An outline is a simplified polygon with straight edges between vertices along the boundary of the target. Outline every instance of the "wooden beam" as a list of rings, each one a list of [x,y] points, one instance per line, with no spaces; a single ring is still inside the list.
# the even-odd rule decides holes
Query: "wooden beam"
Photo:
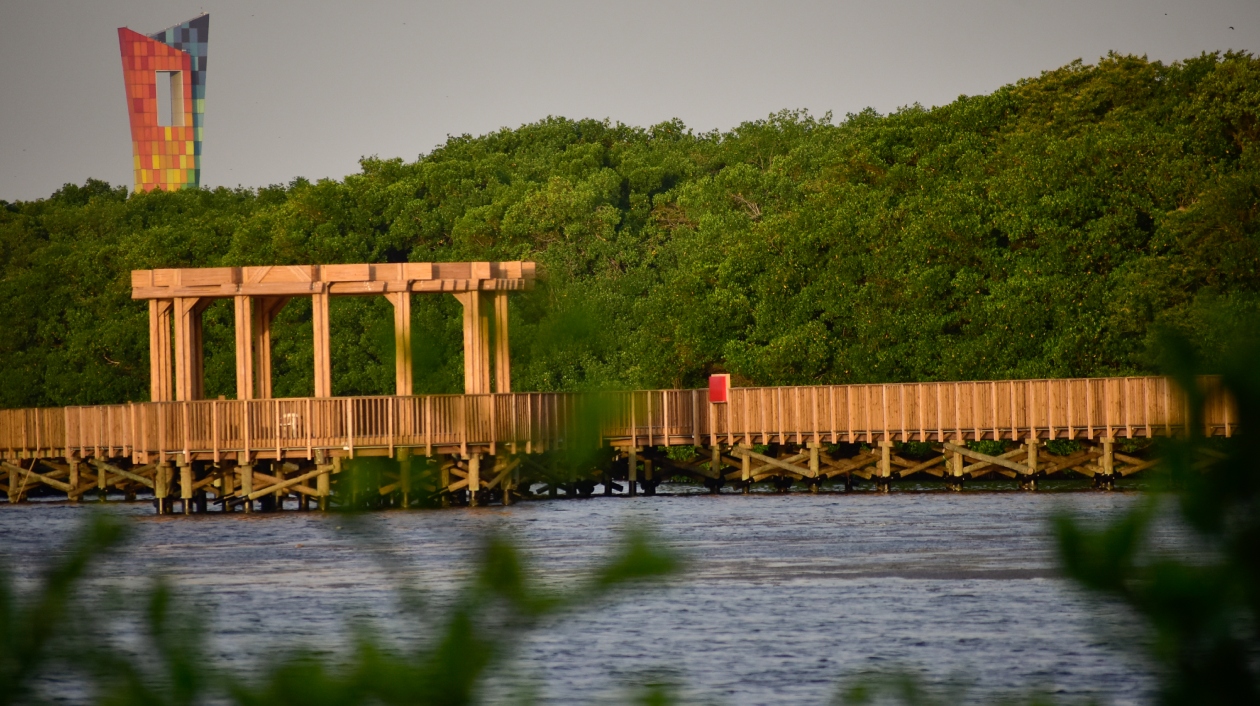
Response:
[[[504,291],[497,291],[493,293],[494,314],[494,348],[495,392],[500,393],[511,393],[511,382],[509,338],[509,324],[508,293]]]
[[[253,304],[252,325],[252,360],[254,383],[254,396],[258,399],[270,399],[273,395],[272,371],[272,332],[276,318],[291,299],[284,297],[251,297]]]
[[[202,344],[202,313],[210,301],[195,297],[180,297],[175,299],[173,313],[175,333],[175,399],[179,401],[189,401],[204,398],[204,352]]]
[[[151,400],[155,402],[169,401],[174,399],[171,341],[171,322],[174,305],[171,299],[154,299],[149,304]]]
[[[164,269],[132,271],[132,299],[173,299],[179,297],[231,298],[237,296],[285,297],[308,296],[319,291],[335,295],[368,295],[410,291],[417,292],[519,291],[533,288],[537,266],[532,262],[513,261],[509,262],[397,263]]]
[[[386,299],[392,304],[394,315],[395,354],[396,396],[411,396],[413,392],[413,365],[411,315],[411,292],[399,292],[386,294]]]
[[[514,458],[506,463],[499,469],[497,474],[485,487],[488,489],[493,488],[500,484],[511,472],[521,464],[520,458]]]
[[[980,453],[959,445],[947,442],[941,444],[945,449],[966,457],[971,458],[1013,470],[1019,473],[1027,475],[1033,472],[1025,465],[1002,458]]]
[[[22,483],[25,485],[28,479],[34,479],[59,490],[69,493],[73,491],[72,485],[50,477],[53,474],[41,474],[34,471],[35,463],[32,463],[31,469],[22,469],[18,466],[11,465],[6,461],[0,461],[0,467],[11,471],[16,470],[24,474]]]
[[[1075,468],[1090,461],[1095,458],[1101,455],[1101,452],[1095,449],[1087,449],[1056,460],[1051,460],[1041,465],[1041,470],[1048,474]]]
[[[1138,463],[1122,467],[1117,471],[1120,476],[1127,476],[1151,468],[1159,464],[1159,458],[1146,461],[1142,461]],[[1117,457],[1121,456],[1117,453]]]
[[[740,477],[741,480],[751,480],[758,476],[763,477],[770,475],[777,471],[770,472],[770,469],[778,468],[778,466],[771,464],[764,464],[754,467],[750,466],[747,470],[747,478],[744,477],[744,470],[742,462],[737,470],[728,472],[723,476],[729,478]],[[791,464],[797,463],[808,458],[808,454],[798,454],[782,459],[776,459],[781,462]],[[801,473],[800,467],[793,466],[797,473]],[[752,455],[747,458],[751,459]]]
[[[824,465],[830,469],[822,472],[829,477],[857,471],[857,470],[878,462],[879,456],[869,452],[864,452],[850,458],[834,461],[824,455],[820,456],[820,461]]]
[[[763,462],[763,464],[800,475],[802,477],[809,477],[809,470],[798,466],[793,465],[785,460],[776,459],[762,454],[757,453],[751,450],[751,449],[738,448],[732,449],[732,453],[738,456],[746,456]],[[803,460],[808,458],[808,454],[798,454],[792,459]]]
[[[325,290],[311,294],[312,309],[314,360],[314,398],[328,398],[332,396],[331,383],[331,365],[329,309],[329,295]]]
[[[947,460],[946,455],[941,455],[929,460],[912,466],[903,470],[896,471],[896,475],[900,478],[904,478],[919,472],[923,472]]]
[[[299,476],[281,481],[272,476],[255,472],[255,477],[263,477],[278,481],[250,493],[234,501],[234,503],[253,501],[269,494],[293,488],[312,478],[326,471],[317,468]],[[306,494],[315,495],[317,491],[308,487]]]
[[[990,472],[995,472],[994,465],[987,461],[980,461],[963,467],[963,476],[978,477],[984,475]],[[997,458],[1012,460],[1026,455],[1026,449],[1022,446],[1011,451],[1006,452],[998,456]]]
[[[93,466],[101,473],[110,473],[122,478],[133,481],[150,488],[154,488],[154,480],[130,471],[120,469],[115,466],[93,458],[89,463]],[[153,465],[142,466],[140,470],[151,470],[155,468]]]
[[[465,394],[491,394],[490,327],[490,313],[485,305],[484,297],[478,292],[465,292],[452,295],[463,305],[464,376],[465,384]]]
[[[247,296],[237,295],[234,299],[235,356],[236,378],[236,398],[240,400],[253,399],[255,395],[254,352],[254,298]]]
[[[677,461],[666,456],[659,459],[662,466],[665,466],[688,473],[692,473],[707,478],[716,478],[719,477],[706,468],[711,463],[707,459],[698,463],[688,464]],[[646,461],[651,459],[640,456],[637,459]]]

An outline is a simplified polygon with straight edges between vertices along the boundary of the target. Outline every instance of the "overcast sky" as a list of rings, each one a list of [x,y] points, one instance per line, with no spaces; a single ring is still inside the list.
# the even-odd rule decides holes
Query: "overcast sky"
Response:
[[[726,129],[789,107],[843,116],[870,106],[883,113],[911,103],[942,105],[962,94],[980,94],[1081,58],[1090,64],[1110,50],[1172,61],[1216,50],[1260,51],[1260,0],[1010,0],[826,2],[632,2],[501,2],[170,0],[0,0],[0,200],[33,199],[90,177],[132,185],[130,141],[116,28],[124,25],[146,35],[208,11],[210,19],[202,186],[254,186],[352,174],[361,155],[415,159],[454,134],[480,134],[553,116],[598,118],[645,126],[676,117],[697,130]]]

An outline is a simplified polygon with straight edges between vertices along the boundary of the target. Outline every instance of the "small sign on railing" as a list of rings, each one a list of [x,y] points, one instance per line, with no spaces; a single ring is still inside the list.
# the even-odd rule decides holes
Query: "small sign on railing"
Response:
[[[709,380],[708,399],[710,403],[727,403],[729,400],[730,378],[730,374],[715,374],[710,376]]]

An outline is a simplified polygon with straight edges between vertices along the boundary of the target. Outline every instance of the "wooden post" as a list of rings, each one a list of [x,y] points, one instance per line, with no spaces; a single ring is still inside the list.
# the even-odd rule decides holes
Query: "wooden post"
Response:
[[[439,485],[441,493],[441,498],[440,503],[442,507],[449,507],[450,503],[450,493],[449,489],[451,484],[450,475],[450,464],[445,462],[440,464],[439,477]]]
[[[711,488],[713,493],[718,493],[722,486],[722,448],[716,444],[709,447],[709,470],[713,475],[713,481]]]
[[[252,513],[252,509],[253,501],[248,498],[254,492],[253,477],[253,465],[251,461],[250,463],[240,464],[237,467],[240,477],[240,495],[245,498],[244,509],[245,513]]]
[[[329,304],[329,295],[326,289],[312,294],[313,343],[314,347],[314,398],[326,398],[331,397],[331,378]]]
[[[495,457],[494,471],[495,477],[500,479],[499,483],[500,487],[502,502],[504,506],[509,506],[513,504],[513,499],[512,495],[516,487],[515,482],[515,469],[504,473],[504,469],[512,462],[512,457]],[[605,484],[609,483],[606,472],[604,478]],[[520,465],[518,460],[515,465],[518,470]]]
[[[411,317],[411,293],[407,291],[388,293],[384,295],[393,306],[394,315],[395,349],[396,396],[411,396],[413,392],[413,363]]]
[[[170,501],[172,474],[169,462],[165,461],[160,461],[155,468],[154,485],[154,491],[157,507],[157,514],[162,515],[170,513]]]
[[[193,470],[191,462],[187,461],[187,457],[182,457],[179,462],[180,478],[180,495],[183,514],[190,515],[193,495]]]
[[[252,329],[251,338],[252,360],[249,364],[252,368],[254,397],[260,399],[268,399],[272,397],[272,330],[274,322],[279,313],[290,300],[286,297],[252,297]]]
[[[1114,488],[1115,477],[1114,472],[1114,437],[1110,436],[1106,436],[1101,439],[1103,449],[1102,454],[1099,460],[1101,469],[1101,486],[1109,490]]]
[[[741,454],[741,473],[742,491],[745,495],[750,493],[752,483],[751,470],[751,457],[746,454]],[[746,450],[751,450],[752,446],[750,443],[743,443],[738,446]]]
[[[628,470],[628,492],[629,496],[633,497],[637,495],[637,485],[638,455],[639,447],[630,447],[627,453],[629,461]]]
[[[820,469],[819,462],[820,443],[816,442],[810,442],[807,446],[809,453],[809,468],[811,479],[809,486],[812,493],[817,493],[820,485],[819,476]]]
[[[219,469],[220,477],[219,498],[222,502],[222,510],[225,512],[232,512],[232,505],[227,501],[233,494],[235,483],[235,478],[236,472],[234,466]]]
[[[481,453],[473,453],[468,455],[468,481],[469,503],[470,507],[476,507],[480,504],[478,498],[481,483],[480,478],[480,473]]]
[[[400,474],[399,477],[399,483],[401,491],[401,507],[406,508],[410,506],[411,471],[412,461],[410,448],[398,448],[397,453]]]
[[[80,498],[79,496],[80,468],[81,464],[79,460],[73,458],[68,462],[69,470],[68,482],[70,489],[67,494],[67,498],[69,502],[78,502]]]
[[[487,394],[491,393],[490,360],[490,321],[488,308],[485,304],[485,299],[479,291],[470,291],[452,294],[463,306],[465,394]]]
[[[510,353],[509,342],[508,291],[495,291],[493,295],[494,303],[494,317],[495,391],[499,393],[511,393]]]
[[[878,487],[881,492],[887,492],[890,490],[891,476],[891,453],[893,445],[892,441],[886,438],[879,440],[878,445],[880,449],[880,458],[878,467],[879,475]]]
[[[963,480],[964,458],[962,454],[950,451],[948,461],[950,482],[949,488],[956,491],[961,490],[961,485]],[[955,438],[955,444],[961,446],[965,444],[962,434],[958,434]]]
[[[175,348],[175,399],[181,401],[200,399],[204,396],[204,353],[202,343],[202,313],[212,300],[195,297],[179,297],[174,300]]]
[[[278,456],[272,465],[272,474],[276,479],[276,484],[281,485],[286,479],[286,472],[283,461]],[[272,495],[274,506],[274,511],[278,512],[283,511],[283,506],[284,500],[288,493],[287,489],[278,489]]]
[[[1027,490],[1036,490],[1038,481],[1036,474],[1038,469],[1039,441],[1035,435],[1031,435],[1026,439],[1027,455],[1026,464],[1033,473],[1028,478],[1026,483],[1022,484]]]
[[[149,300],[151,392],[151,400],[155,402],[168,401],[174,399],[172,379],[171,328],[173,301],[168,299]]]
[[[319,499],[319,507],[321,511],[327,511],[328,507],[328,499],[330,495],[330,472],[332,469],[332,464],[322,463],[323,459],[317,459],[318,466],[321,471],[316,478],[316,489]]]
[[[255,333],[254,326],[254,299],[249,296],[234,296],[235,359],[236,375],[236,399],[251,399],[255,397],[254,352]]]

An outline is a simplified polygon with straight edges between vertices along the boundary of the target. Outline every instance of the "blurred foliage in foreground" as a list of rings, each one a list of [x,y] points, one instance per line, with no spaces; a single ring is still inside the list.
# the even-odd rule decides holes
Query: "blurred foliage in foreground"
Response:
[[[1191,396],[1191,437],[1171,443],[1163,453],[1163,471],[1175,493],[1181,521],[1192,533],[1194,555],[1188,559],[1152,550],[1155,523],[1159,522],[1159,496],[1154,496],[1123,519],[1100,530],[1089,530],[1069,517],[1059,517],[1056,526],[1064,569],[1077,583],[1130,607],[1150,630],[1146,642],[1149,653],[1159,667],[1161,704],[1260,704],[1260,545],[1260,320],[1246,330],[1220,367],[1222,383],[1238,403],[1238,430],[1231,438],[1204,439],[1201,424],[1202,396],[1194,377],[1202,370],[1188,341],[1171,335],[1162,347],[1168,371]]]
[[[677,560],[641,531],[630,531],[618,552],[565,592],[543,588],[533,579],[517,549],[502,537],[489,537],[472,578],[456,594],[453,605],[430,606],[419,593],[399,585],[404,607],[417,629],[416,646],[405,649],[390,648],[364,630],[358,630],[350,655],[339,660],[299,649],[272,659],[258,681],[243,680],[214,662],[205,643],[208,632],[198,609],[174,599],[171,588],[159,580],[148,595],[140,640],[115,640],[118,623],[98,604],[75,595],[93,563],[125,540],[125,524],[104,514],[96,514],[64,556],[52,562],[39,581],[20,596],[7,576],[0,584],[0,704],[45,702],[49,683],[76,691],[100,704],[166,706],[228,702],[242,706],[392,704],[464,704],[478,702],[479,689],[503,665],[521,636],[549,616],[607,602],[617,589],[666,577],[677,570]],[[359,526],[365,547],[382,538]],[[646,684],[643,699],[661,699],[658,688]]]
[[[1189,437],[1160,441],[1162,485],[1121,518],[1101,528],[1090,528],[1067,514],[1055,519],[1062,569],[1071,580],[1100,598],[1098,610],[1128,609],[1136,618],[1137,634],[1109,637],[1155,666],[1158,702],[1167,706],[1243,705],[1260,703],[1260,449],[1260,318],[1237,328],[1219,362],[1208,370],[1187,338],[1165,331],[1156,344],[1163,369],[1189,392],[1192,417]],[[965,690],[949,692],[909,672],[860,677],[842,691],[837,701],[847,704],[915,704],[924,706],[975,701],[964,697]],[[1230,438],[1204,438],[1201,424],[1204,396],[1195,378],[1204,372],[1219,373],[1221,384],[1236,401],[1238,428]],[[1181,549],[1160,546],[1156,536],[1160,524],[1173,520],[1172,511],[1191,537]]]
[[[835,121],[787,111],[722,132],[695,133],[676,120],[645,128],[600,121],[554,118],[477,137],[457,136],[413,162],[369,157],[347,178],[264,187],[133,194],[97,181],[67,186],[44,200],[0,204],[0,407],[116,403],[147,398],[147,310],[129,297],[130,269],[314,263],[534,259],[547,279],[538,291],[511,297],[513,380],[516,390],[572,390],[604,385],[638,389],[696,385],[709,373],[725,370],[740,384],[803,384],[1083,376],[1153,371],[1145,346],[1158,324],[1177,325],[1210,357],[1221,353],[1228,325],[1260,309],[1260,59],[1239,53],[1206,55],[1169,64],[1113,54],[1092,65],[1074,63],[996,90],[929,109],[915,105],[884,116],[869,110]],[[394,383],[391,306],[381,297],[338,297],[331,309],[333,394],[390,394]],[[460,305],[448,296],[415,296],[413,305],[417,393],[462,390]],[[274,330],[275,394],[284,397],[312,394],[310,302],[297,299],[284,308]],[[235,395],[232,304],[221,300],[206,310],[207,396]]]

